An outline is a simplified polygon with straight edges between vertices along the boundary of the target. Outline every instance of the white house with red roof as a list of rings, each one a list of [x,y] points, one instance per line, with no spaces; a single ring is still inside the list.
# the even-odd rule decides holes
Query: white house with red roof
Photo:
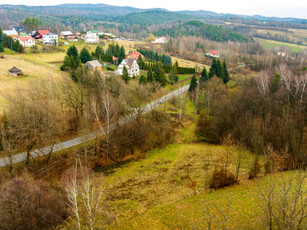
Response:
[[[163,37],[156,38],[156,39],[153,43],[159,44],[163,44],[167,43],[168,40],[167,39],[164,35]]]
[[[142,59],[145,60],[144,54],[143,56],[140,52],[136,51],[132,51],[134,52],[129,52],[131,53],[127,54],[125,58],[128,59],[129,58],[133,58],[137,60],[139,59],[139,57],[140,55]]]
[[[219,58],[219,51],[217,50],[207,50],[206,52],[206,56],[214,58]]]
[[[38,30],[33,34],[35,35],[32,35],[33,38],[38,39],[42,39],[43,37],[43,35],[51,33],[48,31],[50,30]]]
[[[35,46],[35,39],[29,36],[20,36],[22,37],[18,37],[17,39],[19,42],[23,47],[31,47]]]

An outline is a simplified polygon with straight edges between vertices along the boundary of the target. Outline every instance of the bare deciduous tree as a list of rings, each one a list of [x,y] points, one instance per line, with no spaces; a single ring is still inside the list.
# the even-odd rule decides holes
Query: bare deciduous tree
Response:
[[[99,219],[99,225],[100,227],[108,221],[115,219],[110,213],[102,202],[103,191],[100,184],[95,181],[94,175],[90,169],[82,165],[80,159],[76,159],[76,163],[75,167],[67,171],[64,176],[65,189],[67,194],[68,200],[68,204],[69,210],[72,215],[72,221],[76,224],[78,229],[81,229],[81,226],[88,226],[88,228],[92,230],[97,228],[98,224],[98,217]]]

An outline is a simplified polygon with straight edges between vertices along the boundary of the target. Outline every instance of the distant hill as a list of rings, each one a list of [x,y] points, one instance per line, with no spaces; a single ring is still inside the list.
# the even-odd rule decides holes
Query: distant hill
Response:
[[[186,21],[190,20],[194,18],[200,18],[196,16],[191,16],[184,14],[172,12],[164,10],[154,10],[152,11],[148,11],[132,13],[127,15],[122,16],[111,19],[113,21],[130,24],[162,24],[166,22],[177,21]]]
[[[154,34],[157,36],[163,36],[168,35],[171,37],[177,37],[180,35],[188,35],[200,37],[211,40],[220,42],[231,41],[248,42],[249,38],[246,37],[239,33],[233,32],[231,30],[223,28],[222,26],[218,26],[206,24],[199,21],[190,21],[180,25],[174,26],[170,29],[164,29],[159,31]]]

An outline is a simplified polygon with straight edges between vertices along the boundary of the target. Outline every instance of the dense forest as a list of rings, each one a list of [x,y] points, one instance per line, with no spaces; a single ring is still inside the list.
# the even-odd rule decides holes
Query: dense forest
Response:
[[[249,39],[241,34],[234,32],[231,31],[222,27],[223,26],[218,26],[206,24],[199,21],[190,21],[183,24],[179,24],[178,26],[175,26],[170,29],[164,29],[159,31],[154,34],[157,36],[168,35],[172,37],[178,37],[179,35],[183,35],[187,36],[187,35],[199,37],[203,37],[203,38],[215,41],[223,42],[228,41],[236,41],[245,42],[249,41]]]

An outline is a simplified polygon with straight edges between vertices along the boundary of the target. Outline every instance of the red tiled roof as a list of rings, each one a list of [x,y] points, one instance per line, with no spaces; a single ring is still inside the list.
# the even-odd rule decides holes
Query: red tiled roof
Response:
[[[38,30],[37,32],[41,35],[49,34],[50,33],[49,30]]]
[[[113,56],[112,55],[113,61],[117,61],[119,59],[117,57]]]
[[[142,59],[145,59],[144,55],[143,55],[139,52],[137,51],[133,51],[135,52],[130,52],[127,56],[126,54],[126,58],[133,58],[137,60],[138,60],[138,59],[141,54]]]
[[[34,41],[35,40],[31,37],[27,36],[23,36],[18,38],[19,40],[24,42],[30,40]]]
[[[219,51],[217,50],[208,50],[207,53],[211,53],[213,55],[219,55]]]

